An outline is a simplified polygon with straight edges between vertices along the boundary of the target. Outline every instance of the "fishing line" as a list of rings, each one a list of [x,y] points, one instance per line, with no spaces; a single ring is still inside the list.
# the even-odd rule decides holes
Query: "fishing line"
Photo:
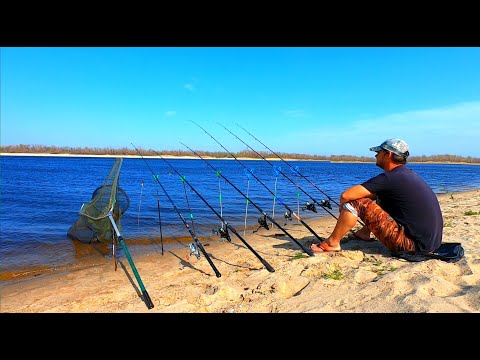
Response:
[[[138,210],[137,222],[137,226],[139,227],[140,219],[140,212],[142,199],[142,195],[144,186],[144,182],[145,181],[141,180],[141,185],[140,198]],[[160,213],[160,207],[158,197],[157,199],[157,205],[159,217],[160,234],[161,238],[161,253],[163,256],[164,252],[163,247],[163,242],[161,226]],[[157,245],[152,239],[152,243],[154,246],[156,252],[157,250]],[[157,197],[158,195],[158,190],[157,192]]]
[[[222,199],[221,182],[221,177],[219,173],[217,173],[218,180],[219,194],[220,212],[220,216],[223,216],[223,208]],[[223,227],[223,223],[222,221],[221,227]]]
[[[285,215],[291,216],[290,215],[292,214],[318,239],[323,242],[323,239],[306,223],[302,220],[298,214],[297,214],[286,204],[283,201],[280,197],[278,197],[278,201],[287,209],[287,213]],[[246,168],[246,166],[240,161],[236,158],[234,154],[229,151],[217,140],[201,126],[193,121],[190,121],[199,127],[216,142],[236,160],[242,167]],[[251,175],[268,191],[273,195],[275,196],[273,192],[257,177],[253,174]]]
[[[244,227],[244,237],[246,233],[247,222],[248,210],[249,201],[248,199],[249,189],[250,177],[250,173],[244,169],[244,173],[246,174],[247,178],[247,182],[246,197],[247,195],[246,204],[245,212]],[[251,172],[253,173],[254,169],[252,167],[250,171]]]
[[[163,243],[162,228],[160,210],[160,202],[161,196],[158,192],[158,189],[156,190],[158,198],[157,199],[157,205],[159,216],[159,226],[161,239],[162,251],[162,256],[163,254]],[[180,241],[179,241],[177,237],[173,237],[176,243],[183,247],[188,247],[190,246],[185,244]],[[157,181],[157,178],[160,176],[158,175],[154,175],[154,180]],[[153,243],[157,249],[158,245],[153,242]],[[171,175],[170,173],[167,175]]]
[[[220,235],[222,238],[226,238],[230,243],[231,241],[228,231],[229,228],[242,242],[260,261],[266,268],[270,272],[274,272],[274,270],[267,261],[262,258],[246,241],[245,239],[241,237],[234,227],[229,224],[204,198],[186,179],[183,175],[183,177],[171,163],[165,159],[157,152],[156,152],[158,156],[172,168],[184,181],[197,195],[217,216],[222,221],[222,226],[219,230]],[[222,172],[216,171],[220,177]]]
[[[278,169],[274,166],[273,168],[275,175],[274,192],[273,201],[272,216],[274,219],[275,215],[275,210],[276,196],[277,186],[278,174],[278,170],[280,170],[280,166]]]
[[[183,185],[185,197],[187,204],[190,217],[191,221],[192,227],[193,232],[196,234],[193,218],[194,217],[192,212],[191,209],[186,189],[185,182],[186,181],[185,177],[181,177],[183,176],[180,177]]]
[[[335,203],[339,208],[340,204],[319,188],[310,180],[305,176],[298,171],[298,166],[296,170],[291,164],[290,164],[271,149],[262,142],[256,137],[240,125],[236,123],[236,125],[242,129],[267,149],[273,154],[295,171],[304,179],[315,188],[323,194],[330,200]],[[337,220],[339,219],[332,213],[325,208],[327,207],[331,209],[331,206],[328,201],[322,200],[319,205]],[[306,207],[308,209],[315,209],[314,205],[307,202]],[[357,217],[357,221],[363,226],[366,225]],[[307,194],[314,202],[318,204],[318,202],[311,197],[311,196]],[[224,125],[219,124],[222,126]]]
[[[286,174],[279,170],[278,170],[280,174],[281,174],[295,186],[304,193],[304,194],[308,196],[316,203],[336,219],[338,218],[331,212],[326,208],[331,208],[331,204],[327,201],[323,200],[320,203],[316,200],[304,190],[295,182],[289,178]],[[221,124],[217,122],[220,126],[221,126],[245,145],[260,157],[273,167],[274,167],[274,165],[264,157],[236,135],[227,128]],[[300,174],[298,170],[298,165],[296,168],[290,167],[290,170],[295,174]]]
[[[299,214],[300,211],[300,204],[299,200],[300,196],[300,193],[297,192],[296,194],[297,198],[297,210]],[[299,222],[297,219],[297,224],[299,224]]]
[[[141,153],[135,146],[132,142],[132,145],[142,158],[149,169],[154,176],[154,178],[172,205],[174,209],[177,213],[192,237],[195,242],[189,245],[192,254],[194,254],[198,260],[200,256],[198,250],[198,249],[202,252],[209,264],[215,273],[216,277],[221,277],[221,274],[215,266],[210,257],[199,240],[194,232],[178,209],[170,196],[159,180],[146,160]]]
[[[164,255],[163,241],[162,226],[161,217],[160,196],[157,188],[156,192],[157,196],[157,206],[159,221],[159,227],[161,243],[161,254]]]
[[[300,193],[297,192],[296,194],[297,200],[297,211],[300,212]],[[290,170],[294,176],[298,175],[298,166],[296,166],[295,169],[290,168]],[[297,219],[297,226],[298,224],[299,223]],[[303,211],[303,208],[302,209]]]
[[[272,218],[265,213],[260,207],[249,198],[222,174],[221,175],[223,179],[228,183],[244,197],[262,214],[264,218],[268,218],[271,221],[278,227],[294,242],[305,252],[310,256],[314,256],[313,252],[308,248],[305,247],[282,227]],[[206,164],[216,172],[218,171],[206,160],[196,152],[185,144],[181,143],[183,145],[205,162]],[[268,229],[268,225],[266,228]],[[260,222],[260,217],[259,222]]]
[[[157,196],[156,195],[157,201],[157,209],[159,220],[159,227],[161,246],[161,254],[164,255],[163,236],[162,226],[161,213],[161,207],[160,202],[161,196],[158,192],[158,189],[156,190]],[[180,246],[185,247],[189,247],[189,245],[187,245],[178,240],[177,237],[173,237],[173,238]],[[153,239],[152,242],[156,252],[158,252],[158,245]],[[153,175],[154,180],[157,181],[158,176],[160,175]]]

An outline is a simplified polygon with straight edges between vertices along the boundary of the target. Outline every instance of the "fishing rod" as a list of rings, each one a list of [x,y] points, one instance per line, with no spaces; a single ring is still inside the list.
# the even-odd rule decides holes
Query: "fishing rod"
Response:
[[[264,226],[267,230],[269,229],[265,219],[269,219],[273,223],[280,229],[294,242],[305,252],[310,256],[314,256],[313,252],[308,248],[305,247],[297,240],[282,227],[272,218],[256,204],[250,199],[240,190],[222,174],[206,160],[196,152],[185,144],[180,143],[189,149],[193,153],[201,159],[210,167],[223,178],[236,190],[263,215],[259,220],[260,226]]]
[[[282,205],[287,209],[287,213],[288,215],[293,214],[297,220],[299,220],[315,237],[321,241],[323,241],[323,239],[307,224],[302,220],[298,214],[297,214],[286,204],[283,201],[280,197],[276,197],[276,194],[275,194],[257,177],[252,173],[251,173],[254,178],[274,196],[275,196]],[[192,122],[199,127],[216,142],[236,160],[243,167],[247,169],[248,171],[248,168],[240,161],[236,158],[234,154],[229,151],[217,140],[209,133],[202,127],[198,124],[192,121],[190,122]]]
[[[301,191],[311,199],[315,203],[321,207],[336,219],[339,219],[327,208],[332,208],[329,202],[324,200],[323,199],[320,203],[304,190],[295,182],[284,173],[280,169],[279,167],[276,169],[274,164],[273,164],[267,159],[241,139],[231,131],[223,125],[217,122],[221,126],[245,145],[274,168],[276,172],[280,173],[282,175]],[[306,208],[314,212],[317,212],[314,206],[310,206],[313,204],[307,203]],[[294,169],[296,174],[299,174],[298,170]]]
[[[340,204],[337,202],[327,194],[320,189],[310,180],[305,176],[298,171],[298,169],[294,169],[292,165],[291,165],[285,160],[276,153],[252,134],[239,124],[235,123],[235,124],[241,128],[261,144],[273,154],[286,164],[292,169],[300,176],[304,179],[315,188],[327,197],[329,200],[333,201],[336,205],[340,207]],[[358,217],[357,220],[361,225],[365,226],[365,225]],[[307,204],[307,208],[312,205],[311,204]]]
[[[336,201],[320,189],[312,182],[306,177],[299,172],[299,171],[294,169],[292,165],[291,165],[285,160],[263,143],[261,141],[239,124],[235,123],[235,124],[241,128],[256,140],[286,164],[291,168],[295,170],[300,176],[306,180],[319,191],[326,196],[330,200],[334,202],[337,206],[340,206]]]
[[[221,273],[217,269],[202,245],[198,239],[196,235],[186,221],[181,213],[175,205],[173,201],[163,186],[158,179],[158,177],[153,171],[143,156],[133,143],[131,144],[139,154],[146,164],[149,169],[152,173],[155,180],[160,186],[175,210],[179,216],[192,237],[196,245],[201,251],[204,255],[210,265],[215,273],[216,277],[221,277]]]
[[[141,279],[137,269],[135,265],[128,249],[125,243],[124,239],[119,230],[116,224],[113,216],[114,216],[113,212],[114,206],[111,207],[113,208],[109,211],[108,216],[113,227],[117,238],[124,251],[126,257],[130,265],[139,285],[142,292],[143,297],[148,309],[153,309],[154,305]]]
[[[181,175],[173,165],[159,154],[159,153],[155,151],[160,158],[169,165],[176,174],[179,175],[183,182],[185,182],[198,196],[215,214],[222,222],[223,226],[219,230],[221,237],[227,238],[228,242],[232,242],[228,233],[229,228],[238,238],[260,261],[266,268],[270,272],[274,272],[274,269],[252,248],[240,234],[236,231],[234,227],[229,224],[223,217],[223,216],[216,211],[198,192],[186,179],[185,177]],[[226,229],[223,227],[225,225]]]

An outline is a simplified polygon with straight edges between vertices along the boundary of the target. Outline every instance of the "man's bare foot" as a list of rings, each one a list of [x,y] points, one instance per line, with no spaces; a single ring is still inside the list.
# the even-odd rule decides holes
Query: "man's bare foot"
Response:
[[[375,240],[376,239],[372,238],[368,235],[368,237],[363,234],[364,235],[359,234],[358,230],[357,232],[351,233],[346,237],[350,240],[360,240],[370,242]]]
[[[347,238],[353,240],[373,241],[376,239],[373,239],[370,237],[371,233],[367,226],[363,226],[363,227],[354,232],[350,234],[349,234]]]

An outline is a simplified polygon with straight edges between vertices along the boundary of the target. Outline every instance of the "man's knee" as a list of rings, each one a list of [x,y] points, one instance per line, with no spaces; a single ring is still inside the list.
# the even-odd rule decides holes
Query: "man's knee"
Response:
[[[351,201],[347,203],[355,210],[355,213],[353,211],[352,213],[357,214],[355,215],[363,221],[364,221],[368,214],[373,211],[372,204],[375,204],[373,200],[369,198],[361,198],[359,199]]]
[[[358,217],[358,212],[356,208],[350,203],[352,202],[347,202],[343,204],[343,209],[351,213],[357,217]]]
[[[359,199],[350,201],[350,202],[344,204],[350,204],[350,206],[354,208],[358,214],[362,213],[362,210],[367,209],[370,204],[372,204],[373,200],[369,198],[361,198]]]

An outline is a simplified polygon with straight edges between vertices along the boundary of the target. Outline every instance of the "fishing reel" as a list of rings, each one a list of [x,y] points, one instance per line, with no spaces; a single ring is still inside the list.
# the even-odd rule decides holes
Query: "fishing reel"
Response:
[[[269,230],[269,227],[267,223],[267,219],[266,215],[264,215],[258,218],[258,223],[260,224],[258,228],[257,229],[253,231],[253,233],[257,232],[259,229],[263,227],[264,228],[267,230]]]
[[[189,246],[190,252],[190,256],[195,255],[197,259],[200,259],[200,254],[199,250],[195,244],[194,243],[190,243]]]
[[[223,227],[221,227],[217,229],[212,229],[212,233],[220,236],[220,238],[224,238],[228,241],[231,242],[231,239],[228,230],[228,228],[221,226]]]
[[[311,203],[307,201],[305,204],[305,207],[302,207],[302,211],[307,210],[317,213],[317,211],[314,203]]]
[[[287,220],[285,221],[290,220],[291,222],[292,218],[292,212],[289,210],[287,210],[284,214],[284,218]],[[286,221],[284,225],[287,225],[287,223]]]
[[[332,209],[332,208],[331,204],[329,200],[321,200],[320,204],[322,207],[326,207],[330,209]]]

